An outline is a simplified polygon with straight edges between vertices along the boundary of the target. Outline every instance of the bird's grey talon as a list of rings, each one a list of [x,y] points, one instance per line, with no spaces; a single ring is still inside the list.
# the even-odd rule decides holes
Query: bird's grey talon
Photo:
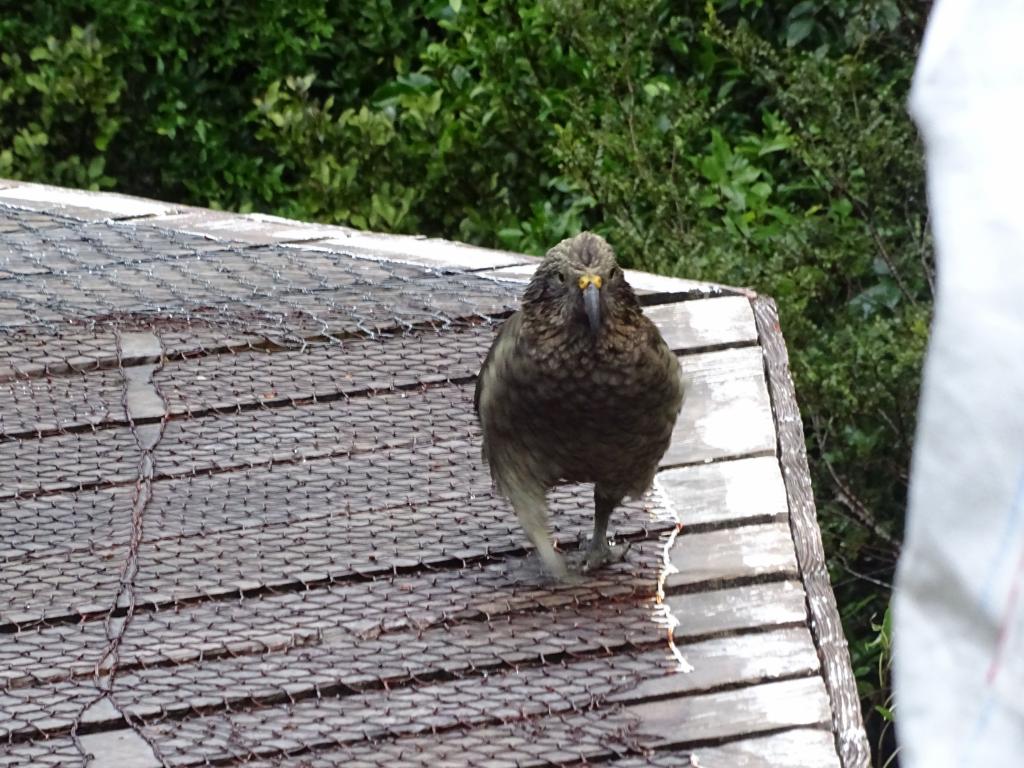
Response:
[[[598,569],[602,567],[620,562],[624,559],[631,548],[631,543],[627,542],[612,546],[605,542],[601,545],[591,545],[583,564],[583,572],[587,573]]]
[[[581,573],[574,570],[567,570],[564,574],[555,579],[557,584],[561,586],[575,586],[581,584],[583,581],[583,577]]]
[[[576,563],[569,564],[563,556],[557,554],[557,559],[539,556],[535,562],[538,568],[540,580],[549,584],[562,586],[579,584],[582,578]]]

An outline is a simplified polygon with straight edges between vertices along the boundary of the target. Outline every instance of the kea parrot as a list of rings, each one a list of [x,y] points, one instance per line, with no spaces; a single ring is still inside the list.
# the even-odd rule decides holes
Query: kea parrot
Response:
[[[679,363],[655,325],[646,317],[609,244],[597,234],[584,232],[559,243],[549,250],[524,292],[520,309],[505,321],[490,348],[477,379],[474,403],[483,434],[483,454],[498,492],[508,499],[547,573],[558,581],[579,578],[554,547],[549,529],[546,491],[561,483],[594,483],[594,533],[581,563],[584,573],[623,559],[629,544],[609,545],[607,530],[612,511],[627,497],[638,498],[650,487],[659,463],[668,446],[684,395]]]

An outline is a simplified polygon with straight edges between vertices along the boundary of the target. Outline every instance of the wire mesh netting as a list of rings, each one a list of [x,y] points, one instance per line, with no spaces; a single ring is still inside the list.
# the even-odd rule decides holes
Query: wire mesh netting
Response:
[[[552,765],[642,753],[624,706],[637,686],[667,670],[665,630],[650,619],[664,545],[675,518],[655,503],[635,504],[618,517],[617,535],[637,541],[629,560],[574,585],[552,587],[534,566],[513,513],[491,490],[472,407],[472,383],[498,322],[515,305],[519,288],[464,271],[434,269],[314,249],[228,243],[126,223],[91,223],[0,207],[0,765],[88,765],[93,754],[121,754],[128,765]],[[551,494],[555,533],[566,550],[578,549],[591,528],[592,504],[588,489],[564,486]]]

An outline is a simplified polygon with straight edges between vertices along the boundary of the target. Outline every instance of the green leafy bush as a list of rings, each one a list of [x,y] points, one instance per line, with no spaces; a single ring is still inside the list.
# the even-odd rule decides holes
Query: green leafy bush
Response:
[[[397,232],[421,232],[536,253],[584,226],[604,232],[631,266],[752,287],[777,297],[793,363],[832,572],[869,715],[887,700],[876,670],[881,649],[871,625],[886,611],[890,576],[899,548],[920,367],[931,312],[932,282],[920,146],[903,108],[924,19],[920,5],[902,0],[811,0],[770,4],[755,0],[678,1],[488,0],[348,3],[190,0],[103,2],[96,0],[37,1],[11,9],[0,21],[0,175],[139,194],[201,205],[279,214]]]

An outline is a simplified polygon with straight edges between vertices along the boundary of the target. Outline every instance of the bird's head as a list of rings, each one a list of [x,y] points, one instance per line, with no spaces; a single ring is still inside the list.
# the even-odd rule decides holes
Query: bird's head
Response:
[[[551,319],[558,319],[568,325],[583,328],[596,336],[607,323],[617,321],[626,313],[639,312],[640,308],[632,289],[624,278],[611,246],[600,236],[589,232],[583,232],[575,236],[564,240],[549,250],[533,277],[523,297],[523,310],[531,314],[541,314]]]

